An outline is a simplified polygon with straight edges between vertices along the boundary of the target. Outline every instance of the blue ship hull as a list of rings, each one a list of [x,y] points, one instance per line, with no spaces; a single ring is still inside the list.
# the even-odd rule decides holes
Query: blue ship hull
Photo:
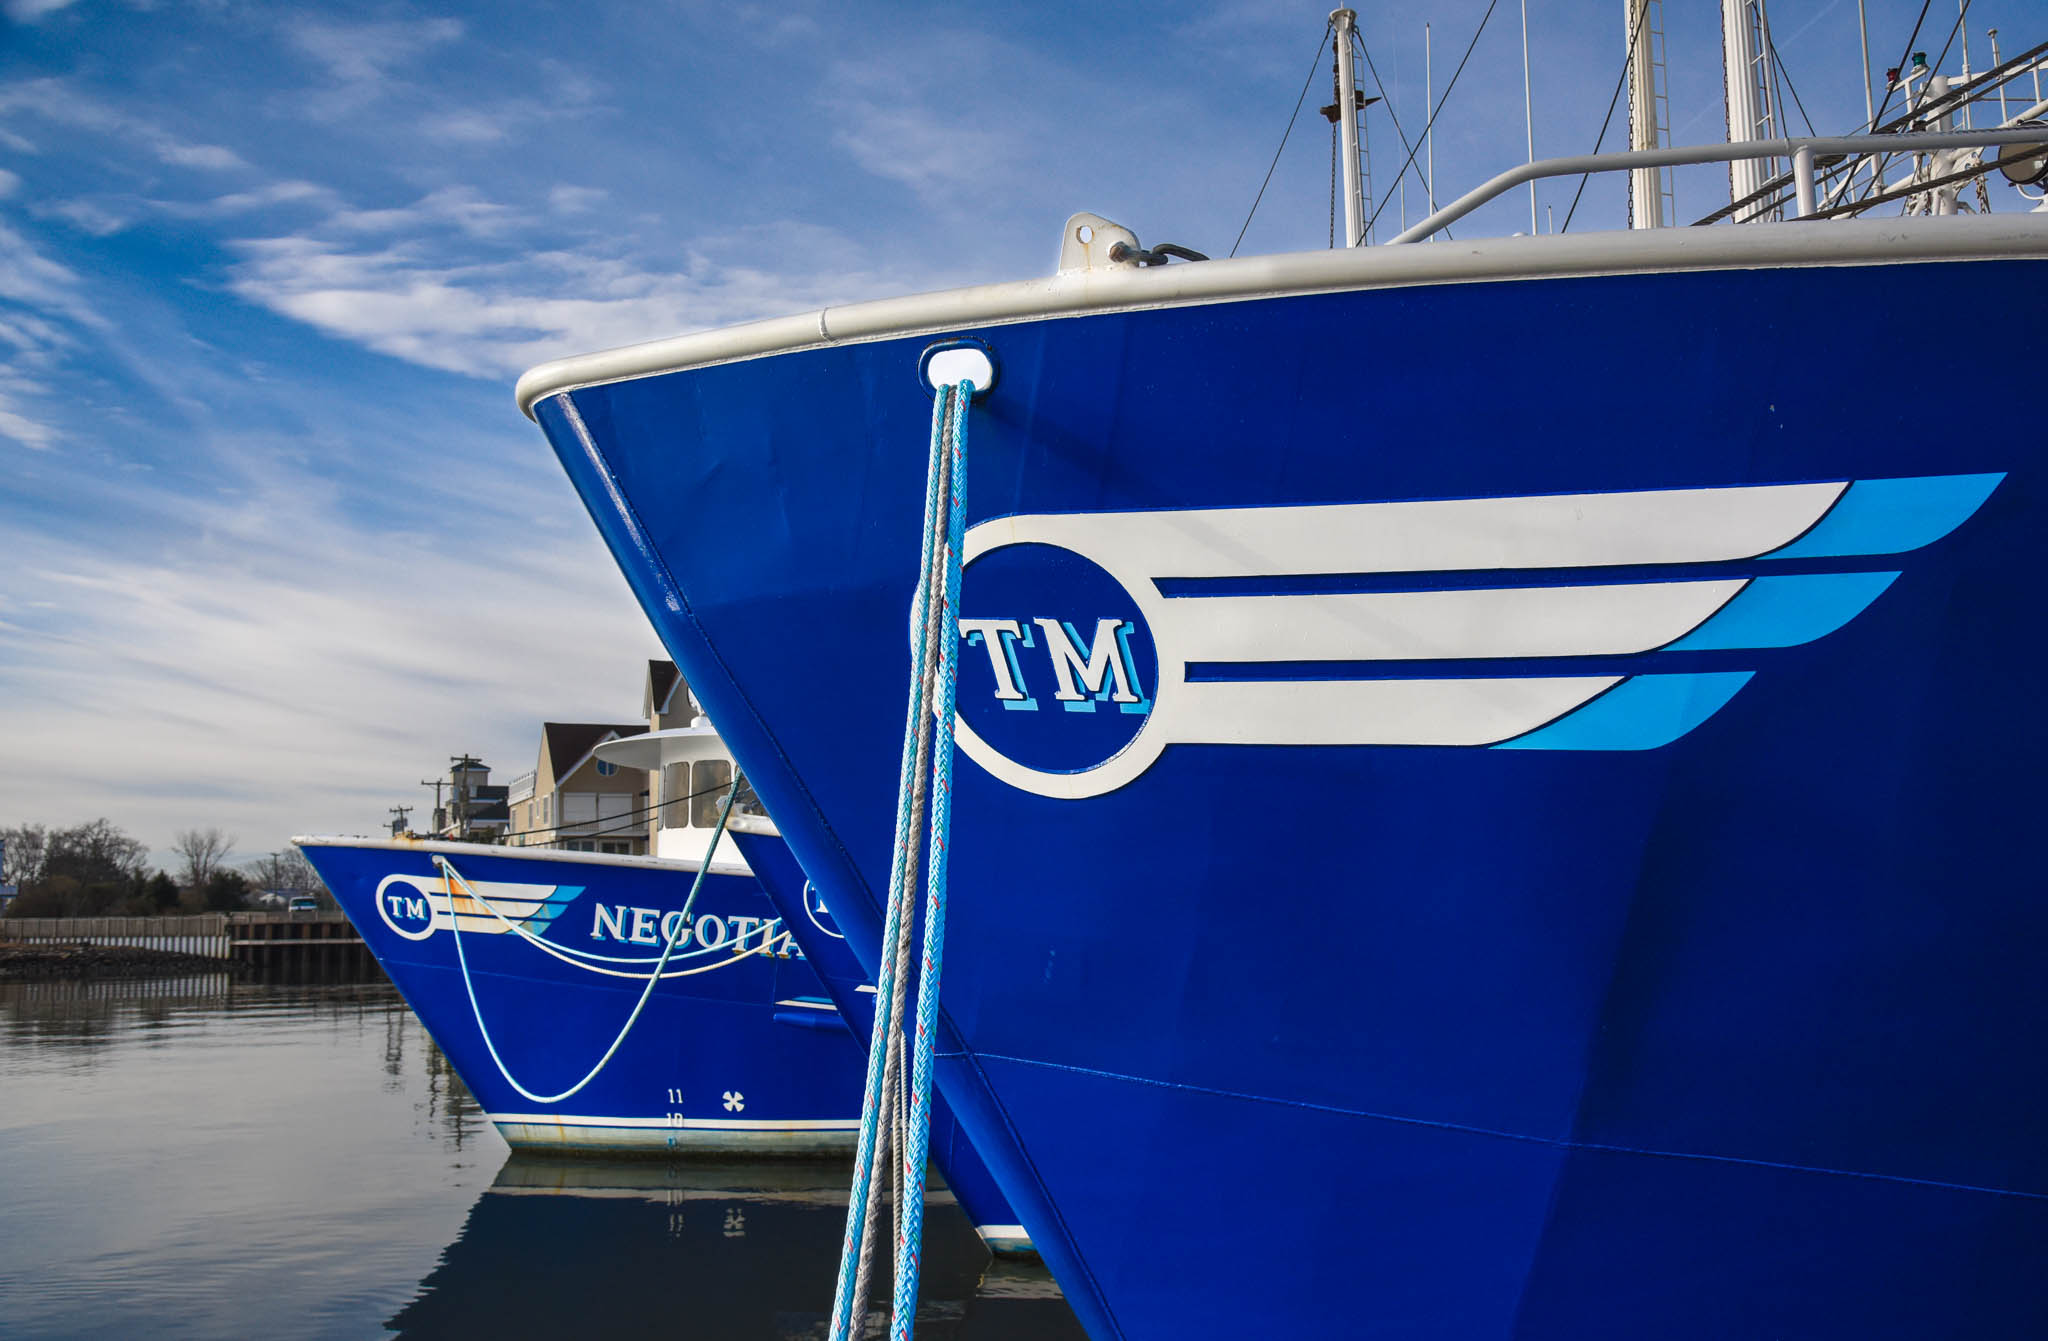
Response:
[[[874,1011],[872,982],[830,915],[828,902],[819,899],[785,843],[777,837],[736,830],[731,836],[820,979],[841,1016],[851,1024],[854,1038],[864,1041],[872,1036]],[[930,1139],[931,1158],[943,1172],[947,1185],[990,1251],[1003,1255],[1034,1254],[1032,1243],[988,1170],[956,1122],[942,1095],[934,1100]]]
[[[666,935],[674,934],[695,873],[650,860],[448,843],[305,839],[300,846],[497,1129],[513,1147],[624,1153],[818,1155],[850,1152],[857,1128],[863,1058],[751,875],[713,866],[670,964],[608,1063],[580,1090],[555,1102],[543,1102],[577,1084],[619,1036],[646,988]],[[434,856],[444,856],[489,908],[459,890],[453,903]]]
[[[2048,918],[2036,838],[2048,737],[2037,601],[2048,523],[2037,408],[2042,262],[1976,261],[1496,279],[1060,316],[943,333],[987,341],[1002,381],[974,413],[940,1086],[1094,1336],[1387,1335],[1452,1338],[2048,1335],[2048,1054]],[[554,391],[533,408],[640,600],[857,951],[877,945],[888,872],[928,418],[917,335],[801,349]],[[1919,340],[1902,356],[1856,314],[1970,312],[1972,338]],[[1643,370],[1642,314],[1685,336]],[[1937,422],[1956,396],[1972,400],[1967,433]]]

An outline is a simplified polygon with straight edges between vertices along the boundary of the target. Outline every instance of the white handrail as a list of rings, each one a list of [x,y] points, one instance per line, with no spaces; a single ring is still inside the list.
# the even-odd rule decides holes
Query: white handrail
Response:
[[[2038,127],[2017,129],[1822,137],[1800,137],[1563,157],[1542,160],[1504,171],[1389,241],[1385,246],[1421,241],[1515,187],[1542,178],[1650,167],[1672,166],[1765,158],[1794,158],[1803,149],[1818,154],[1847,154],[1896,153],[2009,144],[2042,144],[2048,139]]]

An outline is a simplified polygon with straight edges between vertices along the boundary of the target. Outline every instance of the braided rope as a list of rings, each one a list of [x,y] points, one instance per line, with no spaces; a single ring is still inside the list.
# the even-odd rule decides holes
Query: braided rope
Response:
[[[910,644],[914,657],[899,772],[899,800],[890,888],[886,904],[875,1014],[840,1269],[829,1333],[830,1341],[850,1341],[855,1323],[852,1312],[861,1246],[867,1231],[870,1191],[876,1163],[877,1129],[882,1109],[889,1033],[900,1025],[891,1010],[899,967],[893,952],[909,899],[906,882],[911,864],[905,850],[915,847],[915,830],[911,826],[919,733],[928,714],[928,675],[923,652],[930,639],[931,572],[939,530],[942,476],[949,464],[944,432],[948,395],[934,399],[917,594],[913,604]],[[857,1324],[865,1332],[865,1318]]]
[[[905,1013],[912,916],[898,920],[896,939],[886,950],[893,968],[886,1058],[883,1082],[884,1126],[876,1158],[879,1165],[884,1150],[896,1152],[894,1180],[888,1185],[899,1223],[905,1191],[900,1158],[906,1139],[904,1102],[906,1081],[901,1022]],[[919,656],[923,702],[931,702],[942,612],[933,605],[942,598],[943,575],[936,546],[918,589],[923,600],[925,639],[915,650]],[[859,1252],[851,1319],[866,1319],[883,1181],[872,1182]],[[932,730],[932,714],[922,713],[918,721],[907,834],[923,832]],[[900,883],[906,902],[915,896],[921,848],[914,840],[897,851]],[[933,504],[934,513],[946,511],[950,480],[942,470]]]
[[[951,635],[940,640],[927,887],[922,959],[917,996],[917,1019],[908,1108],[909,1140],[900,1154],[907,1185],[900,1203],[892,1341],[908,1341],[913,1332],[920,1263],[924,1196],[929,1148],[932,1071],[942,967],[946,908],[959,639]],[[949,475],[952,484],[944,556],[944,628],[957,631],[964,545],[966,421],[972,386],[964,382],[950,389]]]

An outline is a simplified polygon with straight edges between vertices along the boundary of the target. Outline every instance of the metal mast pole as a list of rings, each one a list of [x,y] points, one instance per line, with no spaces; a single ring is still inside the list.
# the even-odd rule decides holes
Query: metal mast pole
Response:
[[[1724,79],[1726,91],[1728,139],[1731,144],[1758,139],[1763,107],[1757,69],[1758,54],[1751,14],[1751,0],[1722,0],[1722,19],[1724,35]],[[1772,165],[1769,159],[1743,159],[1729,162],[1731,202],[1742,200],[1761,190]],[[1766,217],[1752,213],[1751,218]]]
[[[1527,0],[1521,0],[1522,53],[1523,57],[1525,96],[1525,125],[1527,162],[1533,165],[1533,109],[1531,92],[1527,13]],[[1530,235],[1534,236],[1538,231],[1537,198],[1536,184],[1533,178],[1529,184],[1530,220]]]
[[[1625,0],[1629,86],[1630,150],[1656,149],[1660,147],[1655,106],[1655,73],[1651,44],[1647,31],[1651,0]],[[1664,227],[1661,170],[1654,167],[1634,168],[1629,173],[1631,205],[1630,226],[1636,229]]]
[[[1337,9],[1330,14],[1330,21],[1335,31],[1336,77],[1336,101],[1342,163],[1342,185],[1347,247],[1361,246],[1365,224],[1359,164],[1356,84],[1352,41],[1357,14],[1351,9]]]
[[[1433,143],[1434,100],[1433,93],[1433,74],[1430,24],[1425,22],[1425,119],[1424,134],[1426,149],[1426,187],[1430,214],[1436,213],[1437,203],[1434,194]]]
[[[1866,133],[1874,131],[1875,115],[1867,29],[1867,20],[1865,0],[1858,0],[1858,16],[1865,88],[1866,120],[1864,127]]]

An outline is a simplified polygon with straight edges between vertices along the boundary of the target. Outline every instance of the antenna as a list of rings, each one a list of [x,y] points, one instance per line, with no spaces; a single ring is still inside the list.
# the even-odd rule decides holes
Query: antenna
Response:
[[[1435,115],[1431,37],[1431,25],[1425,21],[1425,122],[1424,131],[1426,155],[1426,188],[1430,215],[1434,215],[1437,208],[1434,191],[1433,144],[1433,126]]]
[[[1858,0],[1858,18],[1865,90],[1866,116],[1863,133],[1873,133],[1875,125],[1875,115],[1868,38],[1867,20],[1865,0]]]
[[[1533,109],[1531,95],[1527,10],[1527,0],[1521,0],[1522,45],[1525,101],[1525,125],[1527,162],[1533,165]],[[1537,187],[1533,178],[1529,183],[1530,217],[1530,232],[1533,236],[1537,231]]]

